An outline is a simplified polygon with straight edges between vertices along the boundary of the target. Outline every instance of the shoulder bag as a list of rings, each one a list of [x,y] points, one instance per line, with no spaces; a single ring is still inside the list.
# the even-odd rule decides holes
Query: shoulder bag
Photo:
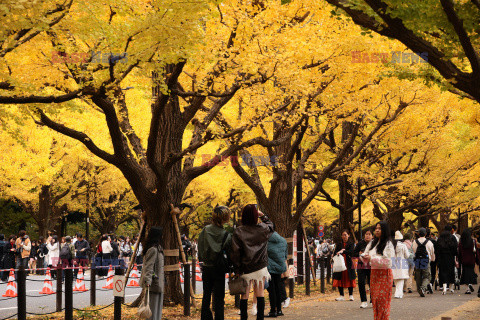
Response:
[[[149,305],[149,287],[147,287],[147,291],[145,297],[142,301],[138,309],[138,316],[143,319],[150,319],[148,318],[152,317],[152,312]]]

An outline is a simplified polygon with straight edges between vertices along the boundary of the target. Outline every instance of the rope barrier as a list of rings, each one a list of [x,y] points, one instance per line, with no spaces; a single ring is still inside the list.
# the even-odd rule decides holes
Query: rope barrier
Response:
[[[32,315],[41,316],[53,314],[58,312],[62,312],[62,311],[66,309],[64,308],[63,308],[59,311],[57,311],[46,313],[41,313],[43,314],[28,312],[29,311],[25,312],[29,315]]]
[[[0,319],[1,320],[5,320],[10,319],[17,316],[18,314],[17,312],[16,314],[9,316],[5,318]]]
[[[88,312],[94,312],[102,310],[107,308],[113,305],[115,303],[111,303],[111,304],[105,306],[101,308],[93,310],[79,309],[78,309],[74,307],[73,309],[77,311]]]
[[[84,271],[93,269],[91,268],[98,269],[102,269],[102,268],[106,269],[110,268],[110,264],[109,266],[100,266],[80,267],[82,266],[74,267],[63,267],[60,269],[65,270],[69,270],[69,269],[73,270],[82,268]],[[44,268],[26,269],[23,270],[27,271],[45,271],[49,269],[52,271],[57,269],[56,265],[55,267],[49,268]],[[16,268],[11,268],[9,269],[0,269],[0,272],[8,272],[12,270],[15,272],[17,272],[20,270]],[[112,265],[111,267],[114,268],[121,267],[126,269],[126,265]],[[143,267],[143,264],[137,264],[137,267]]]

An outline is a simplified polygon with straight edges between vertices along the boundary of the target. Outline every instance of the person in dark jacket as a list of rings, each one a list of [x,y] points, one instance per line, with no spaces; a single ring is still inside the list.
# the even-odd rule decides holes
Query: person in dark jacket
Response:
[[[443,287],[442,295],[446,295],[448,286],[451,285],[450,289],[453,294],[453,288],[455,281],[455,259],[457,255],[457,245],[456,238],[452,236],[450,231],[444,230],[437,241],[436,252],[436,258],[438,267],[439,285]]]
[[[342,255],[344,259],[347,270],[340,272],[336,272],[332,274],[333,282],[333,287],[337,287],[339,291],[340,297],[336,298],[336,301],[344,301],[344,288],[348,288],[349,294],[349,300],[352,301],[354,300],[353,294],[353,290],[356,286],[356,278],[355,269],[353,268],[352,259],[354,252],[354,248],[355,246],[353,242],[349,240],[349,230],[342,230],[341,241],[336,244],[335,248],[334,255]]]
[[[231,247],[231,236],[228,232],[224,230],[223,225],[230,220],[230,211],[228,207],[224,206],[218,206],[213,210],[212,217],[212,223],[204,228],[201,232],[198,239],[198,258],[202,266],[203,293],[201,315],[201,320],[212,320],[213,316],[210,308],[212,292],[215,297],[214,305],[215,315],[215,320],[224,320],[225,276],[226,271],[222,265],[219,265],[219,260],[224,253],[226,249]]]
[[[461,266],[461,276],[460,283],[468,285],[467,291],[464,293],[470,294],[474,291],[473,284],[477,284],[477,276],[474,269],[476,261],[476,241],[472,238],[471,229],[467,229],[462,232],[459,245],[459,262]]]
[[[274,232],[268,241],[267,251],[268,255],[268,264],[267,269],[271,276],[271,280],[267,289],[269,293],[270,307],[271,308],[269,314],[265,317],[272,317],[283,316],[281,308],[282,299],[280,298],[281,294],[281,286],[282,278],[281,280],[282,273],[286,272],[287,270],[286,262],[288,253],[287,241],[282,236],[276,232]]]
[[[264,294],[264,288],[265,282],[271,278],[267,268],[268,264],[267,245],[269,239],[273,233],[273,223],[260,211],[258,211],[256,205],[250,204],[243,208],[241,221],[242,225],[235,229],[232,239],[232,251],[231,258],[235,269],[235,273],[241,276],[248,284],[247,292],[241,296],[240,305],[241,319],[245,320],[249,318],[247,313],[249,292],[252,285],[254,289],[254,293],[257,298],[257,319],[264,320],[264,314],[265,303]],[[258,223],[259,217],[262,222]]]
[[[6,269],[10,269],[15,268],[15,257],[16,247],[15,243],[16,239],[15,235],[10,235],[8,241],[4,247],[3,250],[3,268]],[[8,280],[9,272],[10,271],[5,271],[2,276],[2,280],[5,282]]]
[[[143,288],[148,288],[150,297],[149,304],[153,316],[148,320],[161,320],[162,316],[165,275],[164,274],[164,254],[162,246],[161,247],[162,228],[158,227],[152,227],[148,233],[145,246],[144,257],[144,265],[140,280],[140,286]]]
[[[365,264],[360,258],[357,265],[358,283],[359,291],[361,299],[361,308],[366,308],[368,307],[366,291],[366,284],[370,285],[370,278],[371,272],[370,265]],[[358,258],[364,253],[367,246],[371,241],[373,236],[371,230],[366,230],[364,234],[364,238],[356,245],[353,256]]]
[[[4,268],[3,265],[4,247],[6,246],[7,242],[6,240],[5,242],[5,238],[4,234],[0,234],[0,270]],[[0,279],[3,279],[3,273],[4,272],[0,271]]]
[[[74,245],[75,249],[75,266],[82,266],[83,268],[87,267],[88,263],[88,255],[90,248],[88,241],[84,239],[82,234],[81,233],[77,233],[77,240]],[[77,278],[78,270],[79,269],[75,269],[74,274],[75,278]]]

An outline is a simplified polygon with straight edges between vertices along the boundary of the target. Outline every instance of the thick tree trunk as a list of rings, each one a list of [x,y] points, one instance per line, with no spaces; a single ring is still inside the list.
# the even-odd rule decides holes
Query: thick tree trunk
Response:
[[[427,211],[421,210],[419,210],[420,216],[418,219],[418,228],[423,227],[423,228],[427,228],[429,225],[430,218],[427,215]]]
[[[350,230],[350,224],[353,223],[353,211],[348,209],[350,209],[353,207],[353,188],[347,176],[343,175],[338,177],[339,191],[339,204],[344,208],[340,210],[339,219],[339,233],[346,229],[346,230]],[[353,135],[354,124],[350,122],[342,122],[342,143],[346,143],[349,139],[352,133]],[[352,149],[348,151],[348,155],[354,150]],[[340,233],[336,236],[339,237]]]

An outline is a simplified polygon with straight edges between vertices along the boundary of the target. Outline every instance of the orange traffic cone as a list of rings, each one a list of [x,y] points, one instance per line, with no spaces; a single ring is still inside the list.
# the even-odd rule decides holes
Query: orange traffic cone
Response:
[[[54,294],[52,281],[51,280],[50,268],[48,268],[47,271],[46,276],[44,281],[44,285],[42,289],[39,293],[42,294]]]
[[[127,286],[130,287],[139,287],[140,285],[138,281],[139,277],[138,271],[135,263],[134,267],[131,272],[130,275],[131,280],[130,281]]]
[[[107,277],[106,284],[104,287],[101,288],[105,289],[113,289],[113,280],[114,272],[112,266],[110,265]]]
[[[179,263],[180,279],[181,283],[184,283],[183,270],[181,269],[183,269],[180,262]]]
[[[202,281],[202,275],[199,263],[197,260],[196,264],[196,268],[195,266],[196,272],[195,270],[196,275],[195,280],[198,281]]]
[[[78,273],[76,282],[73,291],[83,291],[81,292],[87,291],[84,281],[84,276],[82,267],[81,265]]]
[[[14,270],[10,268],[10,272],[7,287],[6,291],[4,295],[1,296],[3,297],[17,297],[17,286],[16,286]]]

